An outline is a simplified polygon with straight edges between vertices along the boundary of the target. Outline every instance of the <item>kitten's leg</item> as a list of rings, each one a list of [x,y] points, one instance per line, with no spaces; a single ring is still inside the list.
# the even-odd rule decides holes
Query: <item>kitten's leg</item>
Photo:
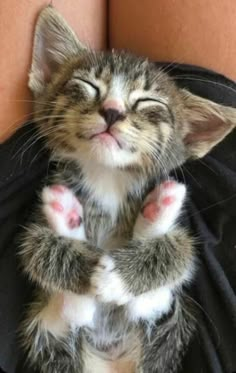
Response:
[[[86,240],[83,222],[83,209],[80,203],[71,190],[61,185],[54,185],[49,187],[44,188],[42,196],[43,206],[43,210],[48,221],[48,222],[56,233],[62,236],[82,240]],[[63,299],[60,309],[56,310],[61,314],[59,315],[61,321],[60,325],[61,327],[64,323],[69,324],[72,329],[77,327],[88,326],[92,327],[94,314],[96,308],[95,299],[90,295],[78,295],[71,292],[64,292],[53,296],[44,312],[45,322],[47,316],[51,314],[51,309],[55,309],[54,304],[58,298]],[[54,324],[57,322],[55,317]]]
[[[148,239],[153,238],[167,234],[173,228],[176,223],[181,211],[186,194],[186,188],[184,184],[178,183],[173,180],[163,182],[160,186],[155,187],[153,191],[148,195],[144,202],[142,210],[137,219],[134,229],[134,238],[137,239],[147,238]]]
[[[86,240],[83,222],[83,210],[82,206],[71,190],[61,185],[54,185],[49,187],[44,188],[42,195],[43,211],[46,217],[49,224],[52,228],[56,234],[66,237],[81,240]]]
[[[85,326],[93,327],[93,319],[96,308],[95,298],[86,294],[78,295],[67,290],[80,290],[80,285],[89,287],[89,272],[97,259],[97,255],[90,248],[85,246],[85,236],[82,218],[83,214],[82,206],[71,191],[63,186],[55,185],[44,189],[42,197],[43,205],[43,211],[48,222],[55,234],[51,232],[44,226],[34,226],[29,231],[23,254],[24,261],[30,255],[29,271],[41,285],[49,287],[51,295],[44,301],[45,296],[43,291],[37,302],[31,305],[31,309],[23,326],[23,341],[29,362],[43,373],[73,373],[82,372],[82,357],[77,355],[77,351],[81,356],[81,348],[77,349],[77,344],[80,337],[79,328]],[[63,236],[76,240],[84,240],[80,243],[63,238]],[[82,280],[82,285],[78,280]]]
[[[71,330],[60,317],[60,309],[63,302],[63,297],[59,296],[55,297],[53,302],[49,305],[45,304],[44,294],[41,294],[31,305],[24,323],[22,327],[21,337],[25,352],[27,356],[27,365],[34,370],[44,373],[75,373],[82,372],[81,346],[80,345],[81,336],[77,329]]]
[[[47,304],[43,307],[38,315],[38,319],[45,330],[52,334],[58,338],[62,338],[67,335],[69,330],[73,330],[72,331],[85,326],[93,327],[94,315],[96,308],[96,303],[94,297],[87,295],[79,295],[68,292],[54,293],[48,300]]]
[[[93,319],[96,307],[94,296],[86,295],[78,295],[71,292],[58,289],[48,298],[46,302],[39,302],[32,306],[27,319],[23,328],[24,332],[25,348],[29,360],[34,367],[38,366],[43,373],[78,372],[78,366],[83,363],[77,359],[76,342],[80,336],[78,328],[85,326],[93,327]],[[55,185],[51,187],[44,188],[42,196],[43,206],[43,211],[50,226],[57,235],[80,240],[85,240],[85,234],[82,220],[83,212],[82,206],[72,192],[66,187],[59,185]],[[41,293],[41,299],[45,298]],[[61,266],[65,265],[62,260]]]
[[[121,305],[125,304],[134,297],[128,292],[125,288],[123,283],[118,273],[114,270],[115,268],[113,259],[109,255],[104,255],[100,260],[98,265],[97,265],[93,274],[91,278],[91,287],[94,294],[99,301],[107,303],[116,303],[117,305]]]
[[[134,238],[127,247],[119,250],[112,252],[110,256],[107,255],[102,257],[91,279],[95,294],[101,301],[122,304],[129,302],[130,310],[134,310],[133,319],[151,317],[155,317],[159,312],[159,315],[169,310],[172,300],[172,294],[168,283],[167,287],[164,280],[156,287],[152,286],[144,290],[140,297],[134,297],[127,287],[119,272],[124,271],[124,275],[131,278],[132,282],[132,287],[135,286],[135,279],[137,276],[137,290],[140,294],[146,281],[150,277],[151,273],[145,273],[144,283],[141,282],[142,275],[139,277],[140,270],[145,263],[149,263],[149,255],[153,254],[158,256],[162,254],[158,249],[158,237],[164,237],[168,232],[174,230],[176,220],[180,213],[182,207],[186,192],[185,186],[174,181],[167,181],[154,189],[147,197],[144,203],[143,208],[137,219],[134,229]],[[170,250],[170,254],[174,258],[177,254],[172,246],[172,238],[163,238],[164,245],[160,242],[161,247],[163,247],[163,255],[165,252],[165,240],[167,245],[166,249]],[[137,271],[130,277],[125,272],[127,266],[127,271],[135,267],[132,261],[132,253],[137,257]],[[160,273],[155,276],[154,283],[162,276],[163,271],[162,267],[163,265],[159,259],[156,267],[160,269]],[[120,261],[121,267],[117,272],[115,261],[116,257]],[[168,258],[169,265],[175,267],[175,262]],[[153,266],[157,259],[155,259],[150,265],[151,272],[154,269]],[[143,255],[145,262],[141,263]],[[183,240],[185,236],[184,231],[182,238]],[[176,242],[178,248],[178,239]],[[181,271],[182,266],[178,268]],[[179,250],[182,249],[180,244]],[[177,232],[176,236],[180,235]],[[171,254],[172,249],[174,254]]]
[[[142,349],[140,365],[136,373],[158,373],[174,373],[178,372],[181,365],[181,362],[196,327],[196,322],[195,317],[196,311],[193,304],[190,299],[183,294],[176,294],[175,301],[172,312],[165,319],[158,323],[149,324],[147,327],[145,323],[140,324],[143,333],[141,339]]]
[[[90,278],[94,268],[101,256],[102,251],[85,241],[83,224],[80,223],[82,213],[80,211],[81,207],[73,195],[68,196],[68,189],[66,188],[65,196],[60,196],[64,191],[54,191],[46,189],[43,196],[45,203],[44,210],[50,222],[49,225],[45,216],[40,216],[40,210],[34,222],[28,227],[23,238],[22,247],[20,255],[24,271],[28,274],[31,279],[36,282],[42,287],[52,292],[70,291],[79,294],[87,293],[90,289]],[[77,213],[72,215],[68,209],[68,200],[72,205],[77,203]],[[55,199],[55,195],[59,196],[59,201]],[[57,232],[53,232],[52,225]],[[62,234],[68,236],[63,238]],[[60,211],[62,206],[63,211]]]
[[[147,198],[135,226],[134,238],[124,247],[115,250],[107,256],[101,258],[100,263],[104,265],[104,269],[100,266],[101,275],[97,278],[97,288],[100,299],[106,302],[108,298],[107,290],[103,291],[101,284],[109,284],[110,290],[115,283],[119,285],[119,292],[113,291],[110,296],[113,302],[120,304],[120,293],[128,303],[127,307],[131,319],[137,322],[141,319],[148,320],[137,324],[143,329],[142,350],[142,357],[139,372],[162,373],[173,373],[177,371],[184,351],[193,333],[195,326],[195,319],[193,310],[189,304],[189,300],[181,291],[182,284],[191,278],[191,273],[194,267],[194,254],[192,240],[185,229],[178,226],[176,220],[179,215],[185,195],[185,188],[177,183],[170,182],[164,184]],[[157,325],[156,322],[163,314],[167,315]]]
[[[160,186],[157,186],[147,197],[144,202],[142,210],[137,219],[134,229],[134,239],[151,239],[168,233],[174,226],[180,214],[186,193],[186,189],[184,185],[171,180],[163,182]],[[133,321],[137,321],[140,319],[152,321],[161,316],[169,311],[173,301],[172,288],[171,284],[159,287],[158,288],[144,293],[132,299],[128,304],[128,310],[130,317]]]

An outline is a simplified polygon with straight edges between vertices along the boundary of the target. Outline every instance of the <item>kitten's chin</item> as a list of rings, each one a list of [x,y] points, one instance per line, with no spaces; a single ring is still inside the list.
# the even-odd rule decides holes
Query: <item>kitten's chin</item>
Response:
[[[93,139],[87,146],[80,147],[80,151],[78,154],[78,159],[84,163],[89,163],[98,164],[101,166],[108,167],[113,169],[118,168],[124,168],[129,167],[136,166],[140,164],[140,154],[137,152],[133,153],[127,149],[123,148],[110,136],[105,135],[100,138]]]
[[[101,133],[96,135],[92,137],[91,141],[94,143],[94,146],[107,148],[111,150],[122,149],[122,147],[119,143],[117,139],[109,133],[107,132],[103,132]]]

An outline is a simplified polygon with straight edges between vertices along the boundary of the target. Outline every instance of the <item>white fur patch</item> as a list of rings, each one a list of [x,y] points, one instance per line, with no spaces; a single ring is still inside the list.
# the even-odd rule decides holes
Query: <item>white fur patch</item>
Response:
[[[106,99],[109,100],[115,100],[119,102],[119,103],[123,105],[123,111],[125,110],[124,99],[125,95],[126,97],[125,81],[124,77],[120,75],[115,75],[112,79],[111,84],[110,91],[109,89],[108,95]]]
[[[114,142],[108,144],[103,142],[102,144],[99,138],[95,138],[91,141],[93,146],[90,149],[90,153],[88,157],[92,158],[95,163],[108,167],[112,170],[113,169],[119,167],[121,168],[130,165],[134,165],[140,163],[140,152],[135,152],[133,153],[128,150],[121,148]],[[77,156],[81,158],[80,154]]]
[[[96,302],[93,296],[85,295],[78,295],[68,292],[64,292],[64,303],[62,312],[63,314],[63,318],[66,319],[72,328],[86,326],[93,327],[93,320],[96,309]]]
[[[114,268],[114,264],[113,259],[106,255],[100,259],[99,265],[96,268],[91,280],[92,288],[93,286],[93,291],[99,301],[107,303],[111,302],[116,304],[121,305],[126,303],[134,297],[127,291],[120,275],[116,272]]]
[[[115,221],[119,209],[122,205],[128,192],[130,189],[131,181],[129,177],[125,172],[115,169],[107,168],[103,166],[90,162],[85,164],[84,163],[84,168],[85,182],[88,189],[92,194],[94,199],[100,203],[102,208],[106,211],[111,214],[111,216]],[[135,191],[135,184],[134,186],[134,193]],[[138,186],[137,188],[137,194],[138,192]]]
[[[65,337],[69,329],[69,325],[73,329],[84,326],[93,327],[93,320],[96,309],[96,302],[94,297],[85,295],[77,295],[70,292],[62,292],[64,293],[59,293],[52,296],[48,303],[39,314],[37,318],[41,323],[41,327],[52,334],[58,338]]]
[[[154,290],[150,291],[142,294],[136,297],[127,304],[129,316],[131,320],[136,321],[140,320],[140,319],[153,321],[157,318],[159,318],[163,315],[167,313],[170,309],[173,299],[172,293],[170,287],[164,286]]]

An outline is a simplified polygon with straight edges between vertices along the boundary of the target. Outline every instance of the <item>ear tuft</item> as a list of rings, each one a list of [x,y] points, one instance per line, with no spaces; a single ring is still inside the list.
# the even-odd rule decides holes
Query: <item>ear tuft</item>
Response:
[[[187,152],[188,158],[199,158],[204,156],[228,134],[236,127],[236,109],[220,105],[206,99],[194,95],[185,90],[182,90],[184,109],[184,142]]]
[[[30,88],[36,96],[42,93],[46,83],[50,81],[52,73],[70,57],[77,55],[86,48],[78,39],[76,35],[73,31],[67,24],[60,14],[50,5],[41,11],[37,21],[34,40],[32,65],[29,77],[29,86]]]

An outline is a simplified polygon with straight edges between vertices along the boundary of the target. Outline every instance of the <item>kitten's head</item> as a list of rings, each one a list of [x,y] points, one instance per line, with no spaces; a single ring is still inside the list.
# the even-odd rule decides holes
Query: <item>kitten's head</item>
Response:
[[[40,129],[47,139],[48,145],[57,156],[72,159],[76,159],[80,162],[94,162],[112,168],[151,170],[164,168],[168,171],[184,162],[187,158],[202,157],[229,133],[236,123],[236,113],[234,109],[221,106],[191,94],[177,87],[167,74],[157,69],[153,63],[123,52],[113,52],[109,53],[92,51],[83,45],[58,13],[52,7],[48,7],[41,13],[37,24],[29,85],[36,99],[35,117],[40,124]]]

